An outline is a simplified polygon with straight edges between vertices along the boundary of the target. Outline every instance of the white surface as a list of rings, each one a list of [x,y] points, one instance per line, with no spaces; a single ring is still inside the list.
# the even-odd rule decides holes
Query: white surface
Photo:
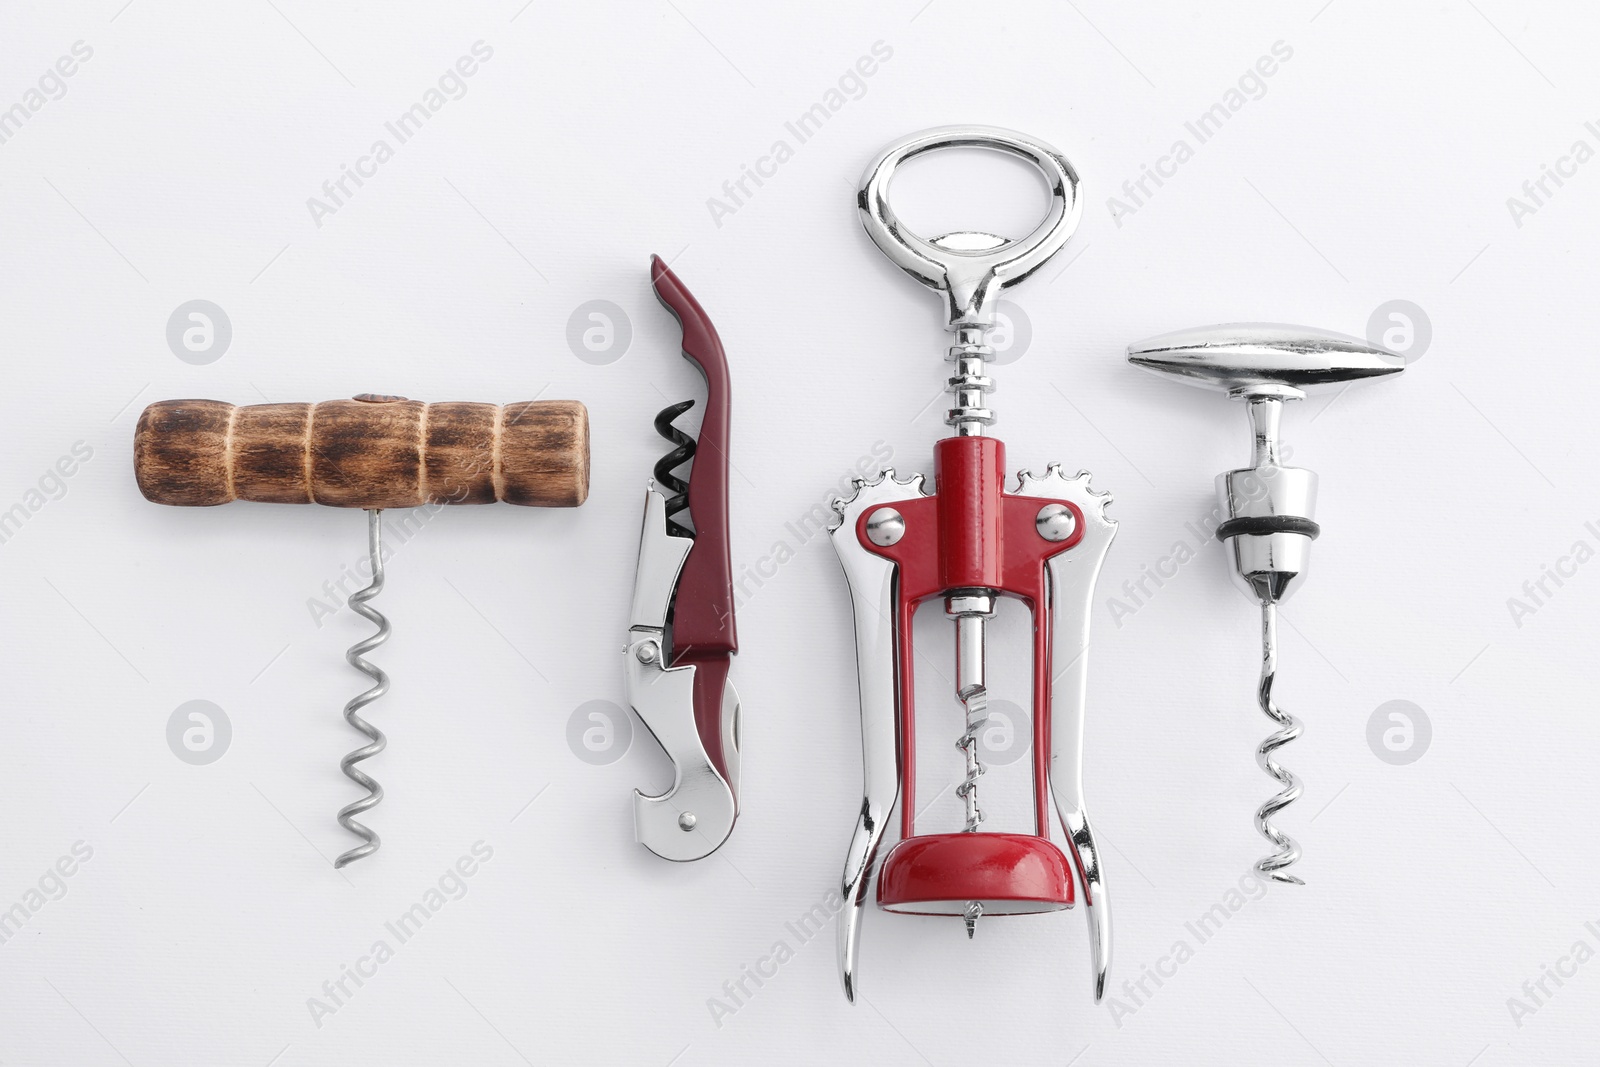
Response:
[[[1594,626],[1600,565],[1586,564],[1518,627],[1506,601],[1597,530],[1593,349],[1600,164],[1587,163],[1518,227],[1505,201],[1595,132],[1594,16],[1549,3],[1011,4],[985,17],[952,0],[811,4],[354,5],[111,1],[13,7],[0,16],[0,107],[8,107],[80,39],[94,55],[0,150],[5,388],[0,507],[10,507],[80,440],[94,455],[0,550],[6,725],[0,771],[0,909],[82,840],[94,853],[0,950],[0,1060],[26,1064],[667,1063],[1573,1064],[1592,1057],[1599,964],[1595,926]],[[1088,204],[1070,261],[1011,294],[1032,320],[1031,351],[995,373],[1010,464],[1089,467],[1121,523],[1096,606],[1086,776],[1115,906],[1114,998],[1091,1004],[1082,914],[983,923],[971,945],[952,921],[867,915],[862,1006],[841,998],[831,929],[804,943],[788,928],[835,886],[859,792],[859,743],[846,592],[830,547],[799,524],[882,441],[902,471],[930,468],[943,368],[935,299],[895,272],[862,236],[851,200],[861,166],[889,139],[958,120],[1010,125],[1059,145],[1081,173]],[[364,550],[361,515],[311,507],[155,508],[136,494],[128,453],[137,411],[160,397],[315,400],[374,390],[438,399],[582,398],[594,418],[593,497],[576,513],[487,508],[442,513],[389,564],[392,696],[371,710],[392,746],[368,765],[390,794],[371,817],[384,849],[340,876],[327,859],[351,844],[332,817],[356,792],[335,767],[357,740],[338,711],[363,682],[341,655],[364,630],[346,611],[316,627],[306,602]],[[646,739],[611,766],[590,767],[567,749],[567,719],[587,700],[622,701],[619,666],[643,481],[662,446],[649,418],[697,384],[646,284],[649,252],[666,254],[716,319],[734,364],[735,565],[766,570],[740,606],[745,815],[728,847],[702,864],[668,866],[632,842],[629,791],[666,773]],[[1304,843],[1306,888],[1274,888],[1202,944],[1190,929],[1264,852],[1250,819],[1273,785],[1255,766],[1255,618],[1211,543],[1119,629],[1103,601],[1163,557],[1210,506],[1211,478],[1247,455],[1240,409],[1129,368],[1123,346],[1166,330],[1240,318],[1303,322],[1361,335],[1374,308],[1398,297],[1427,310],[1433,348],[1399,380],[1301,404],[1284,421],[1295,458],[1323,478],[1314,572],[1285,614],[1281,699],[1308,727],[1282,755],[1309,791],[1281,820]],[[1012,168],[952,162],[905,179],[906,217],[928,228],[1026,226],[1037,194]],[[320,229],[305,204],[480,39],[494,57]],[[717,226],[706,204],[880,40],[894,53],[765,186]],[[1120,228],[1105,204],[1281,40],[1294,55]],[[635,335],[623,360],[593,367],[568,352],[567,316],[597,297],[625,307]],[[1411,766],[1386,765],[1367,746],[1368,717],[1391,699],[1414,701],[1432,719],[1433,747]],[[225,308],[235,339],[218,362],[192,367],[167,349],[167,317],[195,297]],[[167,718],[192,698],[223,706],[234,736],[221,761],[190,767],[167,749]],[[385,930],[480,840],[494,853],[410,942]],[[959,773],[954,703],[930,696],[922,716],[926,797]],[[396,951],[320,1028],[306,1003],[382,938]],[[708,1003],[785,940],[794,953],[733,1015],[716,1020]],[[1507,1003],[1548,968],[1570,972],[1517,1021]],[[1022,804],[1020,762],[985,779],[998,810]],[[1157,966],[1176,973],[1136,1001],[1122,984]],[[953,187],[960,176],[993,178],[1005,202]],[[923,825],[956,826],[948,794]]]

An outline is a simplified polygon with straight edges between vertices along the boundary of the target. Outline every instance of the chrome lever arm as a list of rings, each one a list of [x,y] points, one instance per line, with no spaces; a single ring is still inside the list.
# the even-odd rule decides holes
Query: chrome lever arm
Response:
[[[1051,742],[1049,780],[1056,810],[1068,838],[1070,853],[1081,884],[1088,925],[1096,1002],[1102,999],[1111,957],[1110,917],[1101,857],[1086,811],[1082,774],[1083,727],[1087,697],[1087,657],[1090,635],[1090,618],[1096,581],[1116,530],[1116,523],[1103,514],[1111,495],[1090,490],[1087,472],[1069,479],[1055,466],[1042,478],[1025,473],[1019,480],[1018,494],[1068,500],[1079,507],[1084,518],[1084,537],[1072,550],[1051,556],[1046,563],[1050,591],[1048,608],[1051,630]]]
[[[847,852],[842,881],[843,908],[838,929],[838,957],[845,994],[853,1003],[858,983],[860,927],[883,834],[900,794],[896,632],[894,620],[897,613],[897,567],[892,561],[866,551],[855,536],[861,515],[881,505],[924,494],[920,474],[900,483],[891,468],[884,471],[877,482],[861,485],[853,498],[833,504],[838,515],[829,532],[850,587],[857,653],[864,778],[863,798]]]

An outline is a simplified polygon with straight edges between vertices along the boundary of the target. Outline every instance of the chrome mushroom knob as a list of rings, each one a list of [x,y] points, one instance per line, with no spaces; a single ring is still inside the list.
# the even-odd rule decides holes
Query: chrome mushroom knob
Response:
[[[1237,582],[1263,604],[1281,602],[1307,568],[1310,544],[1321,532],[1314,518],[1317,477],[1313,471],[1281,465],[1279,428],[1284,402],[1304,398],[1308,390],[1394,374],[1404,369],[1403,357],[1344,335],[1305,327],[1246,322],[1169,333],[1128,346],[1131,363],[1192,385],[1218,390],[1246,403],[1253,439],[1253,465],[1216,476],[1222,522],[1215,534],[1231,549]]]
[[[1403,357],[1342,334],[1296,326],[1247,322],[1175,332],[1128,346],[1132,363],[1189,384],[1218,390],[1246,403],[1253,439],[1253,465],[1217,476],[1221,522],[1215,535],[1230,548],[1237,582],[1261,604],[1262,670],[1257,693],[1260,710],[1280,728],[1257,748],[1257,764],[1284,787],[1257,811],[1256,828],[1276,849],[1255,865],[1262,875],[1284,883],[1302,884],[1283,870],[1300,859],[1299,845],[1272,823],[1271,818],[1301,796],[1300,779],[1276,762],[1273,753],[1300,735],[1302,722],[1276,705],[1272,695],[1277,669],[1277,607],[1308,568],[1310,544],[1321,533],[1314,517],[1317,478],[1313,472],[1280,464],[1279,425],[1285,401],[1302,399],[1310,389],[1393,375],[1405,369]]]

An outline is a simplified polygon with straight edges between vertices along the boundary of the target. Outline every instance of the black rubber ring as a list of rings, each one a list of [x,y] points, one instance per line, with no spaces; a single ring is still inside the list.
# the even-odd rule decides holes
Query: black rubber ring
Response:
[[[1243,535],[1267,535],[1277,533],[1292,533],[1305,535],[1314,540],[1320,535],[1320,525],[1309,518],[1285,515],[1242,517],[1229,520],[1218,527],[1216,534],[1217,540],[1225,540],[1231,537]]]

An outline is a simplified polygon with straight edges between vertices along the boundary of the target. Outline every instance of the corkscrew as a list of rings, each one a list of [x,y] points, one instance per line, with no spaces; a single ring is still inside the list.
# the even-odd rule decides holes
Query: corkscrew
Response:
[[[651,274],[655,295],[681,324],[683,355],[704,374],[708,395],[697,440],[672,424],[693,407],[693,401],[674,403],[657,414],[653,426],[674,447],[657,462],[647,491],[624,671],[629,704],[672,761],[675,781],[665,793],[654,796],[635,790],[634,814],[637,840],[658,856],[677,861],[699,860],[715,851],[730,835],[737,817],[740,762],[740,705],[729,675],[731,656],[737,652],[728,524],[729,373],[720,338],[701,306],[659,257],[652,257]],[[692,463],[687,481],[675,473],[684,463]]]
[[[697,450],[696,440],[673,425],[674,421],[694,407],[694,399],[672,404],[658,412],[653,422],[656,432],[674,446],[657,461],[653,469],[655,484],[664,487],[668,493],[664,505],[668,532],[674,536],[692,538],[695,532],[676,517],[688,508],[688,483],[676,475],[676,469],[692,460]]]
[[[983,432],[995,419],[984,398],[993,384],[984,371],[999,293],[1029,276],[1063,248],[1082,214],[1077,175],[1058,151],[1030,137],[995,127],[959,126],[929,130],[887,147],[866,169],[858,197],[862,223],[877,247],[913,278],[941,293],[955,345],[950,348],[952,406],[945,419],[955,432],[935,447],[936,490],[928,494],[920,474],[901,481],[890,468],[835,505],[831,536],[851,590],[858,663],[865,793],[846,858],[838,951],[846,996],[853,1001],[857,992],[860,927],[878,852],[894,807],[900,807],[900,840],[884,859],[877,877],[877,904],[890,912],[960,917],[970,939],[981,917],[1057,911],[1075,905],[1074,881],[1067,857],[1050,838],[1052,793],[1087,912],[1095,998],[1102,997],[1110,959],[1110,922],[1099,850],[1085,811],[1081,756],[1090,609],[1095,581],[1116,528],[1105,512],[1110,495],[1092,490],[1086,471],[1069,478],[1056,463],[1042,475],[1023,470],[1013,493],[1004,490],[1005,444]],[[1021,241],[968,231],[926,239],[908,231],[890,209],[887,196],[898,166],[917,155],[949,147],[975,147],[1011,153],[1031,163],[1044,175],[1052,195],[1046,217]],[[979,731],[986,720],[985,627],[1001,596],[1019,599],[1033,614],[1033,833],[981,831]],[[954,693],[964,708],[961,797],[966,817],[960,833],[917,833],[913,620],[918,604],[938,596],[956,627]]]
[[[364,657],[385,642],[392,632],[388,618],[371,606],[370,601],[382,591],[384,580],[380,509],[367,509],[370,583],[347,599],[349,607],[375,626],[374,633],[350,647],[346,654],[347,662],[373,680],[373,686],[352,698],[344,707],[343,714],[350,726],[370,739],[369,743],[347,754],[340,762],[340,769],[345,775],[369,793],[339,810],[337,820],[343,828],[363,840],[362,844],[343,853],[333,862],[336,869],[376,851],[382,842],[375,831],[354,819],[377,805],[383,798],[383,787],[355,765],[384,751],[387,744],[386,735],[357,713],[389,692],[390,680],[386,673]]]
[[[374,632],[349,648],[346,660],[374,683],[344,705],[344,718],[369,741],[340,760],[340,770],[367,793],[338,811],[338,824],[363,841],[334,860],[337,868],[374,853],[382,843],[377,833],[357,819],[383,800],[384,788],[358,765],[385,751],[387,737],[360,713],[389,691],[389,675],[365,657],[389,639],[390,621],[371,604],[385,586],[381,512],[388,509],[500,502],[539,507],[574,507],[583,503],[588,491],[589,448],[587,410],[576,401],[538,401],[501,406],[475,403],[422,403],[395,396],[363,394],[351,400],[238,406],[212,400],[172,400],[151,404],[140,416],[134,442],[135,476],[142,494],[153,503],[180,506],[215,506],[237,500],[359,508],[367,511],[370,584],[348,597],[351,609],[375,626]]]
[[[1250,323],[1232,324],[1170,333],[1128,346],[1129,360],[1140,367],[1197,386],[1219,390],[1245,402],[1252,432],[1253,465],[1216,476],[1221,523],[1215,533],[1233,559],[1235,582],[1259,603],[1261,611],[1262,668],[1256,694],[1261,711],[1279,728],[1257,750],[1257,764],[1283,787],[1256,812],[1256,827],[1275,850],[1254,865],[1258,872],[1281,883],[1304,884],[1285,870],[1301,858],[1300,846],[1272,820],[1302,795],[1302,781],[1278,762],[1275,753],[1301,735],[1303,722],[1278,706],[1273,696],[1277,671],[1277,609],[1307,571],[1311,542],[1321,534],[1313,517],[1318,477],[1310,470],[1282,466],[1278,427],[1285,402],[1304,398],[1311,389],[1393,375],[1405,369],[1403,357],[1338,333],[1288,325]]]

